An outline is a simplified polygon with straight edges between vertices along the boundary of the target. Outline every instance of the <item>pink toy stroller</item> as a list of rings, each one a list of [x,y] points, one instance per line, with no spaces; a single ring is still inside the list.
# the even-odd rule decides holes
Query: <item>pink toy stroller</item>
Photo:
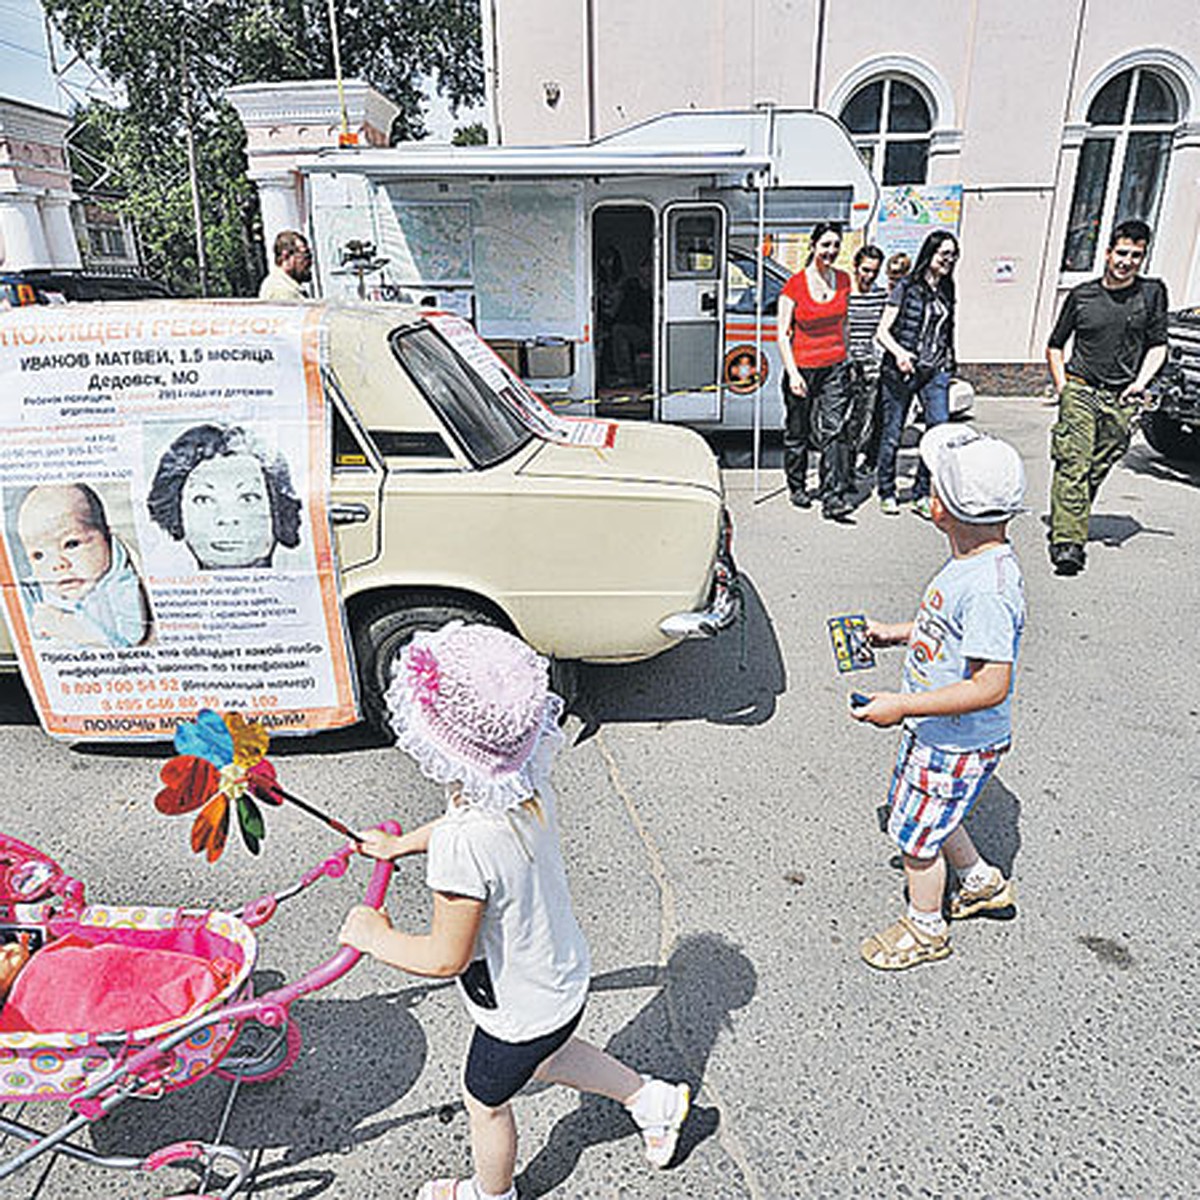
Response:
[[[300,1036],[288,1013],[292,1002],[341,978],[361,955],[347,946],[299,980],[260,997],[253,996],[250,977],[257,958],[255,930],[273,916],[279,904],[324,877],[341,878],[355,852],[348,846],[306,873],[292,888],[264,896],[234,913],[142,906],[87,905],[82,884],[37,850],[0,833],[0,944],[19,940],[32,952],[0,1008],[0,1105],[62,1101],[71,1112],[56,1131],[44,1132],[0,1114],[0,1132],[24,1143],[17,1153],[0,1163],[0,1181],[9,1178],[41,1156],[59,1154],[102,1167],[148,1171],[187,1161],[200,1169],[203,1192],[216,1169],[230,1180],[202,1200],[230,1200],[248,1179],[251,1161],[240,1149],[215,1142],[185,1141],[165,1146],[144,1157],[104,1156],[70,1139],[129,1099],[160,1097],[213,1073],[234,1082],[266,1082],[289,1070],[300,1054]],[[374,908],[382,903],[391,877],[392,865],[377,862],[363,901]],[[397,825],[387,821],[380,828],[398,834]]]

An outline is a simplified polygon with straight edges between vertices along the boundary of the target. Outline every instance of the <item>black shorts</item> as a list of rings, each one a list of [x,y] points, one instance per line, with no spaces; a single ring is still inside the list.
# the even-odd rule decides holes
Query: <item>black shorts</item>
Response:
[[[512,1098],[533,1076],[538,1067],[568,1041],[580,1022],[584,1011],[582,1006],[573,1018],[557,1030],[529,1041],[514,1043],[500,1040],[476,1027],[470,1044],[464,1075],[465,1090],[478,1102],[489,1107],[499,1107]]]

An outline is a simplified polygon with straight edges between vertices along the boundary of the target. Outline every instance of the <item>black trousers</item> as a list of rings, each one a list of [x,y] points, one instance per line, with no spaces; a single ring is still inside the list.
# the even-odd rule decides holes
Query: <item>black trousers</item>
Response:
[[[793,495],[807,492],[808,454],[810,447],[819,452],[820,500],[826,504],[848,497],[853,491],[852,464],[852,399],[847,364],[844,362],[826,367],[799,369],[807,387],[807,395],[799,396],[793,393],[785,376],[782,386],[785,414],[783,443],[785,473],[789,489]]]

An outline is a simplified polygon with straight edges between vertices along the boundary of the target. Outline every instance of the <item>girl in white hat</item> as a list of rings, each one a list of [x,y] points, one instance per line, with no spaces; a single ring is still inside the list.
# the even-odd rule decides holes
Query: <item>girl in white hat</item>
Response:
[[[420,1188],[417,1200],[513,1200],[517,1137],[510,1099],[533,1078],[611,1097],[626,1107],[642,1133],[647,1159],[658,1168],[669,1164],[690,1102],[688,1086],[643,1077],[576,1035],[591,978],[588,947],[572,911],[549,777],[555,754],[563,740],[558,725],[564,702],[548,688],[548,663],[517,638],[495,628],[454,622],[433,633],[418,633],[406,647],[386,698],[398,746],[412,756],[426,776],[447,786],[448,811],[435,822],[398,837],[375,831],[365,834],[364,853],[383,860],[426,852],[428,885],[434,893],[432,925],[426,934],[407,934],[393,928],[385,913],[361,905],[350,910],[339,940],[383,962],[424,977],[457,977],[462,998],[475,1026],[464,1070],[464,1097],[470,1125],[475,1172],[471,1180],[433,1179]]]

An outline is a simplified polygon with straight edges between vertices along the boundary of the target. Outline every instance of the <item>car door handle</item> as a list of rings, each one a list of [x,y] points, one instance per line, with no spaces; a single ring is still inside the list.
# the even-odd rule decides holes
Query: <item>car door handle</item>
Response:
[[[330,505],[329,512],[331,522],[335,525],[343,525],[364,523],[370,520],[371,512],[367,505],[362,503],[335,503]]]
[[[714,292],[705,293],[700,296],[699,305],[701,313],[706,314],[715,314],[717,309],[716,296]]]

